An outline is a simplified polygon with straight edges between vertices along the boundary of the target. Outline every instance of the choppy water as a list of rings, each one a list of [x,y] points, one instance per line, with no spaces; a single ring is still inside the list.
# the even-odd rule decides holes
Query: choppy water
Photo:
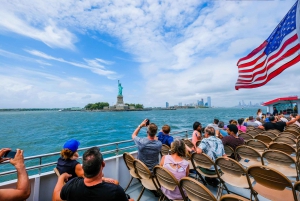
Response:
[[[227,123],[231,119],[237,119],[251,115],[255,116],[257,108],[209,108],[207,109],[196,109],[164,110],[141,111],[131,112],[60,112],[56,111],[22,112],[0,112],[0,148],[5,147],[9,147],[13,149],[19,148],[24,150],[24,155],[29,156],[60,151],[65,141],[72,138],[79,140],[81,144],[80,147],[85,147],[123,140],[130,139],[132,133],[139,123],[146,118],[149,118],[151,122],[156,123],[160,129],[165,124],[170,124],[172,131],[176,131],[191,130],[193,122],[200,121],[204,126],[212,122],[215,117]],[[140,135],[145,137],[147,133],[143,130]]]

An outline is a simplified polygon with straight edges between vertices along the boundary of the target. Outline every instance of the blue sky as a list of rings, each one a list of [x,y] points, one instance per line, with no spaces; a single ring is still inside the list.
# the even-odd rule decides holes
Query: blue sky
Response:
[[[19,1],[2,0],[0,10],[0,108],[55,107],[84,107],[87,103],[102,102],[116,103],[116,97],[118,93],[117,80],[122,82],[125,103],[141,103],[145,106],[165,106],[166,101],[173,105],[181,103],[192,103],[211,95],[213,106],[232,106],[243,100],[251,103],[266,101],[277,97],[300,94],[298,85],[300,65],[298,64],[290,68],[264,86],[256,89],[242,89],[237,92],[234,88],[237,77],[237,61],[263,42],[269,35],[295,2],[294,0],[254,1],[201,1],[197,0],[141,1],[136,0],[112,1],[88,0],[41,1],[35,0]]]

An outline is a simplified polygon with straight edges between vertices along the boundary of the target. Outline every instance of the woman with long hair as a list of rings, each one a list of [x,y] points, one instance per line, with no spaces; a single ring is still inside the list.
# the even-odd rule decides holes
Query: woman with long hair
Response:
[[[170,155],[166,155],[162,157],[160,164],[160,166],[162,166],[169,170],[174,176],[178,181],[183,177],[188,176],[189,174],[189,162],[182,157],[186,157],[186,147],[183,141],[178,139],[177,139],[171,143]],[[181,200],[183,199],[179,189],[177,186],[173,191],[167,189],[163,187],[161,187],[162,192],[169,198],[167,199],[176,200]]]
[[[197,147],[196,145],[197,141],[202,139],[202,133],[201,135],[202,127],[202,126],[200,122],[194,122],[193,126],[193,130],[194,130],[192,134],[192,143],[193,143],[195,147]]]
[[[262,110],[260,109],[258,109],[257,114],[258,117],[262,118]]]

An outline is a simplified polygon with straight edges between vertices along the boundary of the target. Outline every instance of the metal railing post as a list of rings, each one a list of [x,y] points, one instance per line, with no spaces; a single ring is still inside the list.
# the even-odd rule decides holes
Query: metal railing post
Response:
[[[188,131],[184,131],[186,132],[186,139],[188,139]]]

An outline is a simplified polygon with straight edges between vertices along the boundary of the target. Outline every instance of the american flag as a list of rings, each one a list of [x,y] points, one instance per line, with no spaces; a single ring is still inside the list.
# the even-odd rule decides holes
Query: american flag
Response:
[[[237,63],[238,67],[239,76],[235,86],[236,91],[241,88],[254,88],[259,87],[264,85],[268,82],[273,78],[278,75],[286,69],[300,61],[300,57],[299,52],[300,47],[298,35],[297,30],[299,30],[296,25],[300,26],[300,20],[298,16],[300,14],[298,1],[297,1],[275,29],[266,41],[265,41],[258,47],[245,57],[241,58]]]

